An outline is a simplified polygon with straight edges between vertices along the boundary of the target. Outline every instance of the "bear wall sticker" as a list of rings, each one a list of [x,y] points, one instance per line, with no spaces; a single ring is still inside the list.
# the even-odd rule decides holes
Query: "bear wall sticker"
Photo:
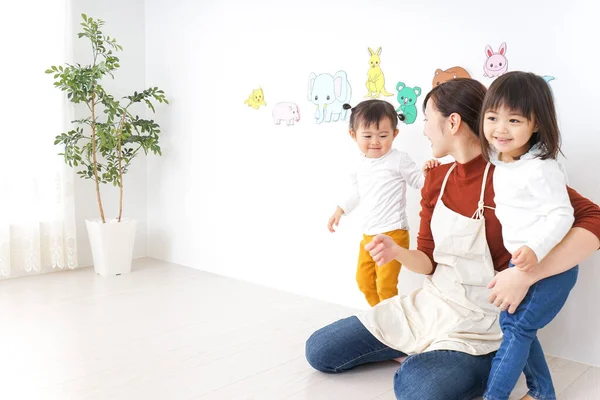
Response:
[[[415,122],[417,115],[417,110],[416,103],[417,97],[421,95],[421,88],[416,86],[412,88],[407,86],[402,82],[398,82],[396,88],[398,92],[397,99],[400,105],[396,110],[396,112],[404,114],[405,118],[403,122],[406,124],[411,124]]]
[[[463,68],[459,66],[454,66],[456,67],[449,68],[445,70],[440,69],[436,69],[432,82],[432,87],[436,86],[447,81],[458,78],[471,78],[470,74]]]
[[[507,49],[505,41],[500,46],[498,53],[494,53],[491,46],[487,45],[485,50],[487,59],[484,65],[484,77],[496,77],[502,75],[508,71],[508,61],[506,57],[506,51]]]
[[[385,80],[383,72],[380,65],[380,57],[382,49],[380,46],[375,53],[371,48],[367,48],[370,54],[369,62],[368,77],[366,84],[368,92],[365,98],[378,98],[381,93],[384,96],[393,96],[393,93],[389,93],[385,88]]]

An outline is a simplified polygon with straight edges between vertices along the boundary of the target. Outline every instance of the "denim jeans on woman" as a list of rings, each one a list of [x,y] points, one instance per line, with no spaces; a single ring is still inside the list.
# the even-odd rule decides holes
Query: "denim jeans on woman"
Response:
[[[408,356],[394,375],[394,391],[398,400],[469,400],[481,396],[485,390],[494,353],[481,356],[475,356],[455,351],[437,350]],[[337,373],[346,371],[362,364],[385,361],[405,356],[402,352],[389,348],[374,337],[362,324],[357,317],[353,316],[335,322],[316,331],[306,342],[306,358],[310,365],[317,370],[328,373]]]

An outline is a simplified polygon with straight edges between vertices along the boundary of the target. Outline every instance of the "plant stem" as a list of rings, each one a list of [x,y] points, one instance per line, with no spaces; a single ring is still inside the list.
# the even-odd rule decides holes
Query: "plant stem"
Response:
[[[97,198],[100,213],[102,221],[102,223],[106,223],[101,197],[99,185],[99,181],[97,168],[96,145],[96,135],[95,112],[95,93],[92,89],[91,97],[91,101],[92,123],[91,127],[92,135],[92,152],[93,166]]]
[[[119,209],[118,222],[121,222],[122,213],[123,209],[123,188],[124,184],[123,179],[122,156],[122,132],[124,121],[127,111],[125,110],[122,116],[121,121],[118,132],[118,147],[119,169],[119,186],[120,190]]]

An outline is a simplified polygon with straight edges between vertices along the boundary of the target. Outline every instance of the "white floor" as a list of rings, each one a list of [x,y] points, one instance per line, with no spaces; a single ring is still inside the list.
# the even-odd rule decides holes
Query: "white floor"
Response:
[[[398,365],[393,362],[370,366],[339,375],[327,375],[313,371],[304,360],[304,341],[316,328],[352,313],[350,309],[153,260],[141,260],[135,262],[133,274],[110,278],[98,277],[88,268],[0,282],[0,399],[20,400],[73,399],[148,400],[161,399],[294,399],[393,400],[392,377]],[[600,399],[600,369],[577,363],[548,357],[559,399]],[[515,399],[526,392],[522,383],[515,391]]]

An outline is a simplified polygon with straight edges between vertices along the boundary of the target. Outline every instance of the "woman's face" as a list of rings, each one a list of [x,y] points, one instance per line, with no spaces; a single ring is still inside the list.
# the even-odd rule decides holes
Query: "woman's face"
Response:
[[[425,112],[424,111],[425,116],[424,135],[430,140],[432,147],[432,155],[436,158],[441,158],[449,154],[449,135],[444,135],[444,127],[447,122],[447,118],[442,115],[435,107],[432,99],[429,99],[426,105]]]

